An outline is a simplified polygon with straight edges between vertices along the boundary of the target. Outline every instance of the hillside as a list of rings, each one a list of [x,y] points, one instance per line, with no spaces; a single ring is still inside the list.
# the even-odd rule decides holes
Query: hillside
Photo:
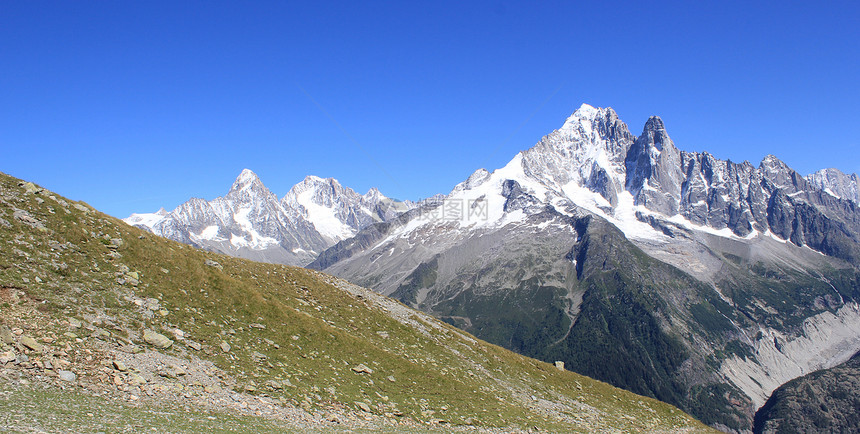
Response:
[[[280,265],[258,263],[202,251],[153,235],[21,180],[0,174],[0,371],[0,428],[15,431],[155,430],[164,432],[321,430],[362,429],[377,431],[478,429],[508,431],[536,429],[553,432],[590,431],[706,431],[710,430],[676,408],[502,349],[385,297],[319,272]]]
[[[765,405],[756,415],[754,432],[759,433],[856,432],[860,426],[860,417],[856,411],[860,406],[860,396],[857,392],[860,388],[860,356],[855,355],[852,359],[833,368],[817,371],[794,380],[778,388]]]

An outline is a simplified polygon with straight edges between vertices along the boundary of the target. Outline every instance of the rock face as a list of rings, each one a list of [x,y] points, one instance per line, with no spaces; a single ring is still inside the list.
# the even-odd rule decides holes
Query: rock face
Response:
[[[750,430],[755,409],[782,383],[816,369],[833,366],[860,349],[854,313],[860,288],[856,264],[860,262],[860,215],[857,204],[824,191],[772,155],[757,166],[718,159],[709,154],[679,151],[659,117],[651,117],[637,138],[612,110],[583,105],[558,129],[496,171],[478,170],[447,195],[385,222],[373,224],[325,251],[310,265],[389,295],[497,344],[546,361],[563,361],[567,368],[677,405],[717,428]]]
[[[807,176],[807,180],[818,188],[838,198],[854,201],[856,203],[860,203],[860,177],[856,174],[847,175],[836,169],[831,168],[821,170]]]
[[[238,177],[227,194],[211,201],[194,198],[168,213],[163,210],[152,214],[132,214],[126,222],[165,237],[206,249],[257,260],[295,265],[305,265],[313,260],[321,251],[339,241],[350,237],[367,225],[389,219],[413,206],[410,202],[400,202],[387,198],[374,188],[362,196],[350,189],[342,186],[335,180],[310,176],[292,188],[281,200],[263,185],[258,176],[246,168]]]
[[[833,368],[815,372],[787,383],[775,391],[765,405],[756,415],[754,433],[856,432],[860,422],[860,415],[857,411],[860,406],[860,357],[855,356],[847,362]]]

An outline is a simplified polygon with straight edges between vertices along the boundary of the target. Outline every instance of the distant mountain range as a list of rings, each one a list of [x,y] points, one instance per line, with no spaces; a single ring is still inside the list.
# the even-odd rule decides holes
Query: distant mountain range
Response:
[[[374,188],[363,196],[335,180],[309,176],[295,186],[281,199],[265,187],[256,174],[246,168],[237,178],[226,195],[210,201],[194,197],[170,212],[160,210],[155,213],[133,214],[124,221],[170,239],[197,246],[204,249],[256,260],[294,265],[307,265],[321,252],[335,243],[353,236],[362,228],[372,223],[386,221],[414,207],[414,203],[397,201],[386,197]]]
[[[340,276],[430,313],[477,336],[538,359],[565,361],[567,368],[673,404],[723,430],[750,430],[754,415],[777,387],[804,374],[843,363],[860,350],[860,218],[857,177],[830,168],[804,177],[771,154],[756,166],[677,149],[659,116],[648,119],[640,135],[635,137],[612,109],[583,105],[558,129],[493,173],[480,168],[446,195],[419,203],[401,203],[358,195],[330,180],[308,179],[279,202],[250,172],[243,172],[227,196],[210,202],[194,199],[167,214],[133,216],[126,220],[168,237],[226,253],[305,265]]]

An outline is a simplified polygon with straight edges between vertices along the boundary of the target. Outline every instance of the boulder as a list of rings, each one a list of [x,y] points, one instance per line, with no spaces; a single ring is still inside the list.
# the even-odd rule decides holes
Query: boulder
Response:
[[[360,364],[351,368],[353,372],[359,373],[363,373],[372,374],[373,370],[365,365],[364,364]]]
[[[143,338],[145,342],[157,348],[162,349],[166,349],[173,345],[173,341],[163,335],[148,329],[144,331]]]

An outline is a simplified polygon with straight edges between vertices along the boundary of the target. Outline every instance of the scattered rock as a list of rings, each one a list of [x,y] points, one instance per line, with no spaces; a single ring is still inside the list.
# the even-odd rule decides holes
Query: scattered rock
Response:
[[[563,371],[565,370],[565,365],[563,361],[556,361],[555,360],[554,365],[558,370]]]
[[[217,269],[223,271],[223,267],[217,262],[213,260],[209,259],[204,260],[204,265],[212,267]]]
[[[355,401],[356,406],[361,410],[368,413],[372,412],[371,408],[370,408],[369,404],[366,403],[361,401],[357,401],[356,403]]]
[[[121,247],[124,243],[122,239],[120,238],[112,238],[110,241],[111,244],[117,247]]]
[[[23,336],[19,339],[20,344],[33,351],[42,352],[43,346],[31,337],[27,336]]]
[[[114,368],[118,371],[123,372],[127,371],[127,367],[123,362],[118,360],[114,360],[113,363]]]
[[[222,341],[220,345],[220,349],[225,353],[230,352],[231,348],[231,347],[227,342],[223,341]]]
[[[164,349],[169,348],[173,343],[173,341],[163,335],[148,329],[144,331],[143,337],[144,341],[157,348]]]
[[[196,342],[188,340],[186,340],[185,343],[186,345],[196,351],[200,351],[202,349],[202,345]]]
[[[58,370],[57,372],[59,379],[69,382],[74,382],[77,378],[76,374],[70,371],[64,370]]]
[[[389,376],[388,375],[387,380],[391,382],[396,382],[396,380],[394,376]]]
[[[0,365],[1,365],[13,362],[17,359],[17,356],[14,351],[10,350],[0,354]]]
[[[79,320],[75,318],[70,317],[69,319],[68,317],[69,326],[70,328],[77,329],[82,327],[82,322]]]
[[[358,365],[351,368],[353,372],[359,373],[363,373],[372,374],[373,370],[363,364]]]
[[[266,326],[262,324],[256,323],[252,323],[248,325],[249,328],[266,329]]]

